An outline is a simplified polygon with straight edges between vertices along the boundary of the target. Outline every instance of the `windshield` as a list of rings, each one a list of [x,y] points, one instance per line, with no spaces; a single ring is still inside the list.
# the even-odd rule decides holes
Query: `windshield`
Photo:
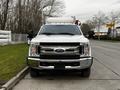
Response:
[[[39,33],[40,36],[40,34],[51,35],[64,35],[62,34],[67,35],[81,35],[81,32],[77,25],[47,25],[43,26],[43,27]]]

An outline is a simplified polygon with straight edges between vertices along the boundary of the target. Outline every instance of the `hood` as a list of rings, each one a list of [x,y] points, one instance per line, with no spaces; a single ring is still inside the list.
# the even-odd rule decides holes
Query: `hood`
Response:
[[[74,36],[70,35],[38,35],[34,38],[33,38],[31,42],[35,43],[44,42],[89,42],[89,40],[82,35],[72,35]]]

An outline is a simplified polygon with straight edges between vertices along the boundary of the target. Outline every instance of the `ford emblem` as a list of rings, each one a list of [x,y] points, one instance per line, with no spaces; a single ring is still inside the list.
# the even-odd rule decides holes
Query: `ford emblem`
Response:
[[[63,53],[64,51],[64,49],[55,49],[55,52],[59,53]]]

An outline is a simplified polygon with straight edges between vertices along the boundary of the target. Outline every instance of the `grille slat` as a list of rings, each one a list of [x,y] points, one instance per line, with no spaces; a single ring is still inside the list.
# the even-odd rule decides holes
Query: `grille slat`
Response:
[[[40,43],[41,46],[79,46],[81,44],[79,43]]]

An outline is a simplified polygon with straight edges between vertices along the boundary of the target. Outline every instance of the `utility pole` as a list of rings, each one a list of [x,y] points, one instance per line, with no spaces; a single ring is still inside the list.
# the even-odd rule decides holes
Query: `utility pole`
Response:
[[[101,21],[102,20],[98,19],[98,31],[99,35],[98,36],[98,40],[100,40],[100,31]]]

